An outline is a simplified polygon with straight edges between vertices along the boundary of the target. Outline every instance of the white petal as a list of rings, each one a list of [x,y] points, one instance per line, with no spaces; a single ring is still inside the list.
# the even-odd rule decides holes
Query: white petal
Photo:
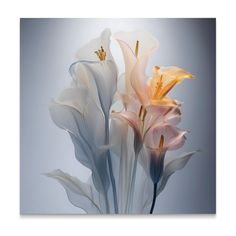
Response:
[[[78,84],[86,84],[89,94],[93,99],[97,106],[101,108],[106,116],[108,113],[113,100],[113,97],[116,91],[117,87],[117,70],[116,66],[114,62],[110,60],[106,60],[101,62],[81,61],[76,62],[72,65],[70,70],[73,77],[74,81],[78,81]]]
[[[69,106],[61,105],[56,103],[52,103],[50,107],[50,113],[53,120],[57,126],[69,132],[70,135],[75,148],[75,155],[78,161],[90,169],[91,169],[95,187],[96,187],[99,192],[107,190],[109,186],[109,180],[106,160],[106,154],[98,152],[96,151],[100,148],[99,145],[104,145],[105,135],[102,131],[102,126],[97,126],[98,122],[96,122],[96,119],[93,119],[94,122],[88,125],[85,121],[87,121],[89,117],[86,117],[75,109]],[[99,113],[96,114],[95,109],[93,114],[87,114],[93,117],[99,119]],[[101,129],[99,131],[96,127]]]
[[[101,46],[103,47],[107,54],[106,59],[111,60],[113,60],[112,56],[110,52],[110,39],[111,33],[109,29],[105,29],[98,38],[96,38],[92,40],[81,48],[78,51],[76,54],[76,58],[79,60],[100,61],[95,53],[95,51],[96,51],[101,48]]]
[[[192,151],[194,152],[191,152],[184,154],[181,156],[177,158],[176,158],[168,163],[165,164],[163,175],[160,185],[158,188],[157,195],[158,195],[162,192],[165,187],[170,176],[176,172],[177,171],[183,169],[190,159],[197,151]]]
[[[118,194],[118,198],[119,212],[121,214],[126,214],[128,209],[128,197],[129,189],[131,181],[131,174],[133,166],[134,158],[134,149],[130,147],[132,147],[134,142],[134,138],[132,130],[125,124],[118,120],[111,120],[110,138],[112,146],[111,150],[112,152],[112,158],[114,174],[116,178]]]
[[[181,156],[177,158],[176,158],[168,163],[165,163],[165,165],[162,178],[161,179],[158,184],[157,189],[157,197],[164,189],[168,181],[172,174],[173,174],[177,171],[183,169],[188,162],[191,158],[196,152],[197,151],[192,151],[194,152],[191,152],[184,154]],[[151,206],[152,200],[152,196],[150,196],[143,208],[143,213],[149,213]]]
[[[65,105],[72,107],[77,110],[81,113],[83,113],[84,107],[85,105],[86,107],[88,93],[87,89],[83,88],[68,88],[64,90],[63,90],[59,97],[55,100],[58,104]]]
[[[82,209],[87,213],[92,214],[97,214],[102,213],[99,207],[98,202],[94,198],[92,188],[91,186],[79,180],[78,178],[70,176],[71,175],[67,174],[60,170],[56,170],[50,173],[46,174],[46,176],[53,178],[59,181],[65,189],[67,194],[68,198],[73,205]]]

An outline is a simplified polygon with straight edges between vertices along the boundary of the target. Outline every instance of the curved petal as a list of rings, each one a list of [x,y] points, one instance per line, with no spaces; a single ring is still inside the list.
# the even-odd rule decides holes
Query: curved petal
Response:
[[[166,164],[165,165],[162,179],[161,180],[159,187],[158,185],[157,196],[162,192],[165,187],[170,176],[176,172],[177,171],[184,168],[185,166],[191,158],[196,152],[197,151],[193,151],[182,155],[183,156],[178,157]]]
[[[164,75],[163,76],[163,85],[164,87],[172,81],[175,80],[177,80],[177,83],[179,83],[183,81],[185,79],[190,79],[194,78],[192,74],[189,72],[181,68],[174,66],[170,66],[168,67],[161,67],[160,70],[160,74]]]
[[[168,181],[172,174],[173,174],[177,171],[183,169],[188,162],[191,158],[196,152],[197,151],[192,151],[194,152],[191,152],[184,154],[181,156],[164,165],[164,169],[163,174],[157,186],[157,197],[164,189]],[[150,195],[143,206],[143,213],[149,213],[151,204],[152,202],[152,195]]]
[[[150,103],[155,106],[169,106],[174,107],[178,105],[178,101],[177,101],[174,99],[168,97],[164,97],[160,99],[152,98],[150,99]]]
[[[91,169],[94,183],[95,186],[99,192],[106,192],[109,186],[109,180],[106,160],[106,153],[102,153],[98,151],[104,143],[105,138],[104,137],[105,134],[101,130],[104,124],[102,121],[99,126],[98,120],[94,119],[88,126],[86,122],[86,117],[77,110],[72,107],[58,104],[54,102],[50,107],[50,111],[51,117],[57,126],[69,132],[71,138],[74,145],[75,151],[75,155],[77,160],[90,169]],[[94,116],[96,113],[95,109],[94,112],[93,117],[99,119],[99,116]],[[101,128],[97,131],[96,127]]]
[[[165,97],[171,90],[175,85],[180,83],[185,79],[189,79],[193,78],[193,75],[190,73],[181,68],[174,66],[170,66],[172,67],[161,67],[160,70],[157,70],[157,78],[160,77],[162,78],[162,87],[159,93],[158,97],[161,98]]]
[[[87,213],[94,214],[98,214],[102,213],[99,207],[98,203],[96,199],[94,199],[92,188],[90,185],[79,180],[78,178],[70,176],[70,175],[60,170],[55,170],[50,173],[47,173],[46,176],[56,179],[65,189],[69,200],[73,205],[82,209]]]
[[[120,120],[126,123],[133,129],[135,136],[141,138],[140,125],[141,125],[140,120],[134,112],[127,111],[123,111],[121,112],[112,112],[111,114],[111,118],[115,118]]]
[[[93,98],[98,107],[100,107],[106,116],[108,115],[110,107],[112,103],[114,94],[115,94],[117,86],[117,70],[116,66],[114,62],[110,60],[106,60],[101,62],[85,61],[79,61],[73,64],[70,69],[71,74],[75,82],[80,85],[83,84],[88,90],[89,95]]]
[[[56,100],[55,98],[56,103],[63,105],[66,105],[72,107],[77,110],[81,113],[83,113],[84,107],[86,106],[87,100],[88,92],[86,88],[68,88],[64,90],[63,90],[60,95]]]
[[[135,58],[135,52],[136,42],[139,41],[138,55],[138,59],[148,54],[159,47],[159,43],[157,39],[151,34],[147,31],[136,31],[126,32],[122,31],[114,34],[113,36],[118,42],[119,43],[123,53],[124,59],[127,62],[129,62],[128,65],[131,65],[129,59],[134,56]]]
[[[168,124],[164,124],[166,125],[158,126],[158,125],[151,128],[147,133],[145,137],[145,142],[146,146],[151,148],[153,149],[157,149],[158,147],[159,142],[162,135],[164,136],[164,144],[163,149],[169,150],[173,150],[178,149],[184,145],[186,139],[185,134],[188,132],[180,130],[176,127],[172,126]]]
[[[142,135],[140,129],[141,125],[141,121],[140,120],[135,113],[128,111],[124,111],[122,112],[112,112],[111,114],[111,118],[115,118],[119,119],[124,122],[128,124],[133,130],[134,134],[134,149],[137,154],[140,150],[142,146]]]
[[[103,47],[106,52],[106,59],[111,60],[113,60],[113,58],[110,51],[110,38],[111,34],[110,29],[105,29],[98,38],[96,38],[92,40],[77,51],[76,56],[77,59],[79,60],[98,61],[99,61],[99,59],[95,53],[95,51],[96,51],[101,48],[101,46]]]
[[[156,38],[152,36],[149,32],[143,31],[135,31],[131,32],[119,32],[114,34],[113,36],[118,42],[122,50],[123,55],[125,63],[125,77],[127,93],[131,95],[132,89],[131,82],[130,80],[131,74],[137,61],[137,57],[135,56],[138,56],[138,59],[143,61],[143,66],[146,67],[147,61],[149,56],[158,48],[159,44],[159,43]],[[138,55],[136,55],[135,50],[136,45],[137,41],[139,42]]]
[[[154,184],[158,183],[162,175],[164,167],[164,160],[166,151],[164,150],[160,150],[150,149],[149,151],[150,165],[149,169],[150,173],[150,176],[152,180],[153,184]]]
[[[145,74],[145,71],[149,57],[150,55],[148,54],[139,59],[138,59],[133,68],[131,73],[130,78],[131,85],[136,94],[143,106],[147,106],[149,103],[148,91],[147,78]]]

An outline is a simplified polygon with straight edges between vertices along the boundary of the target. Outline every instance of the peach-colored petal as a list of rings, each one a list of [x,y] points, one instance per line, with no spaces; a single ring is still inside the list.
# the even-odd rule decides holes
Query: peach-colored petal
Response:
[[[146,135],[145,140],[145,144],[146,146],[154,149],[158,149],[160,139],[163,134],[164,138],[164,142],[163,149],[170,150],[174,150],[179,148],[182,147],[186,139],[185,135],[187,131],[183,131],[175,127],[168,124],[167,125],[159,126],[154,126]]]
[[[128,111],[123,111],[121,112],[112,112],[111,114],[111,118],[115,118],[120,120],[128,124],[133,130],[136,136],[137,136],[141,138],[140,127],[141,125],[140,120],[137,115],[136,113]]]
[[[125,66],[125,70],[126,78],[125,76],[127,92],[129,94],[131,93],[133,89],[137,92],[135,88],[132,88],[131,84],[131,80],[130,78],[133,71],[135,65],[137,66],[136,64],[138,60],[142,60],[142,65],[145,69],[147,63],[148,57],[158,48],[159,44],[159,43],[156,38],[152,36],[149,32],[143,31],[136,31],[132,32],[119,32],[113,35],[113,36],[118,42],[122,50],[123,56],[124,56]],[[136,46],[137,40],[139,46],[137,52],[136,50]],[[132,85],[135,85],[134,81]],[[145,60],[142,59],[145,58]]]

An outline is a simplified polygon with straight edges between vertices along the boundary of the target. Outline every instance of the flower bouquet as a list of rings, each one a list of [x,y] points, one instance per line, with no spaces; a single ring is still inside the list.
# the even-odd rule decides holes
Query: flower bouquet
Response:
[[[154,66],[150,77],[146,76],[146,67],[149,59],[159,46],[158,40],[148,32],[143,31],[129,32],[119,32],[112,35],[112,39],[117,41],[122,51],[125,65],[125,72],[118,77],[118,72],[116,64],[110,50],[110,43],[111,35],[110,30],[106,29],[101,33],[100,37],[93,39],[76,53],[77,61],[72,64],[69,69],[72,79],[70,87],[66,88],[50,105],[50,116],[57,126],[67,131],[74,145],[75,157],[84,167],[89,169],[91,173],[90,178],[85,182],[60,170],[53,171],[46,175],[59,181],[65,189],[69,200],[73,205],[84,210],[87,214],[153,214],[155,206],[156,199],[165,187],[170,176],[184,167],[195,152],[190,152],[171,159],[166,158],[166,152],[178,149],[183,146],[186,139],[186,131],[179,129],[177,126],[181,119],[181,103],[167,95],[170,91],[184,80],[193,78],[192,74],[178,67],[172,66],[168,67]]]

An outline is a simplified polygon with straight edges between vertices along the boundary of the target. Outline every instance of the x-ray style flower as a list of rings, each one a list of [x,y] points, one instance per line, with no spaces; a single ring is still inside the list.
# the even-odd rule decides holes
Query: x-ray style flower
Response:
[[[157,196],[162,192],[170,176],[176,171],[183,168],[195,152],[191,152],[168,161],[165,157],[167,152],[178,149],[183,146],[186,139],[186,131],[181,130],[177,126],[181,119],[181,103],[174,99],[167,96],[171,89],[185,79],[193,78],[192,74],[181,68],[173,66],[168,67],[154,66],[151,78],[146,75],[146,68],[149,59],[159,46],[158,40],[148,32],[143,31],[131,32],[118,32],[112,36],[118,42],[123,54],[125,65],[125,73],[118,79],[118,70],[110,50],[110,42],[111,34],[109,29],[103,31],[99,37],[91,41],[76,53],[77,61],[71,65],[70,72],[72,79],[71,85],[62,92],[59,97],[50,104],[50,112],[52,119],[57,126],[67,131],[74,145],[76,159],[84,166],[91,170],[91,176],[86,183],[60,170],[56,170],[46,175],[58,180],[66,190],[68,198],[72,204],[90,214],[140,214],[153,213]],[[126,89],[120,90],[117,83],[123,83]]]

